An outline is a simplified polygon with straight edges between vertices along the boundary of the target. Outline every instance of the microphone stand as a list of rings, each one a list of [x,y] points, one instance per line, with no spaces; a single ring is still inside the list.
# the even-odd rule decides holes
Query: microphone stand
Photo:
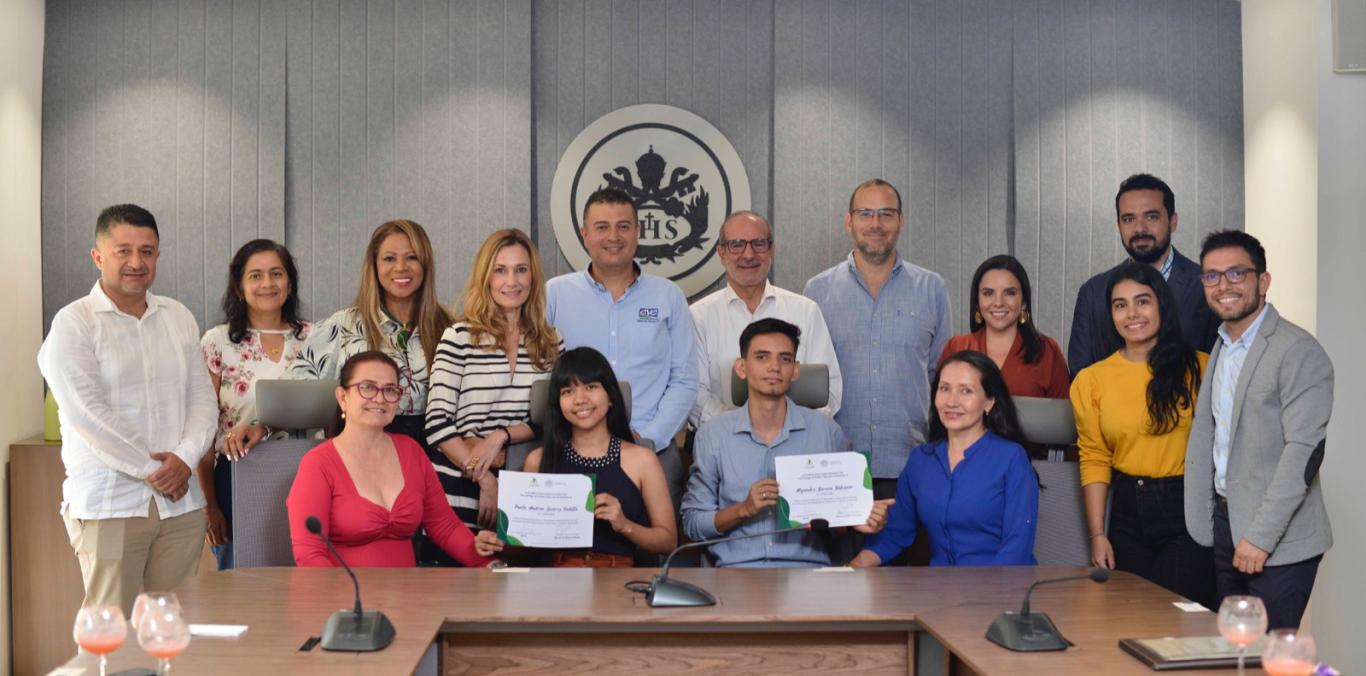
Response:
[[[670,578],[668,574],[673,558],[682,551],[732,541],[799,531],[810,531],[821,532],[829,529],[828,522],[824,519],[815,519],[809,524],[750,534],[723,537],[689,543],[679,546],[668,555],[659,574],[654,576],[646,593],[647,604],[651,607],[699,607],[716,605],[717,600],[715,596],[703,588],[683,581]]]
[[[331,553],[347,572],[353,583],[355,594],[355,601],[353,609],[341,609],[329,616],[323,629],[320,644],[325,651],[370,652],[382,650],[392,642],[397,633],[390,620],[379,610],[364,611],[362,607],[358,580],[354,573],[322,531],[321,522],[311,515],[306,521],[307,529],[321,538]]]
[[[1004,612],[993,621],[986,634],[987,639],[1012,651],[1027,652],[1064,650],[1072,644],[1063,636],[1046,613],[1030,611],[1030,596],[1036,587],[1050,583],[1089,579],[1099,583],[1109,580],[1109,570],[1102,568],[1095,568],[1085,575],[1073,576],[1036,581],[1028,588],[1019,613]]]

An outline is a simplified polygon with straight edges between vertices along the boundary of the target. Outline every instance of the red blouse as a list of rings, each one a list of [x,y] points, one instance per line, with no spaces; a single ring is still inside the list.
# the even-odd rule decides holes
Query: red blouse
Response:
[[[1022,336],[1017,332],[1015,340],[1001,370],[1011,396],[1024,396],[1063,399],[1069,398],[1070,377],[1065,358],[1055,341],[1049,337],[1041,335],[1042,347],[1039,360],[1032,364],[1025,363]],[[955,336],[948,341],[940,357],[940,362],[955,353],[964,350],[974,350],[986,354],[986,341],[985,328],[971,333]]]
[[[391,509],[386,509],[359,494],[332,440],[328,440],[308,452],[302,459],[287,500],[292,546],[296,564],[300,566],[339,566],[321,539],[307,530],[305,522],[308,516],[316,516],[341,556],[353,567],[411,567],[416,565],[412,538],[419,525],[425,527],[432,540],[463,565],[469,567],[483,566],[492,561],[476,554],[473,534],[455,515],[448,503],[433,467],[422,448],[408,436],[390,434],[405,482]]]

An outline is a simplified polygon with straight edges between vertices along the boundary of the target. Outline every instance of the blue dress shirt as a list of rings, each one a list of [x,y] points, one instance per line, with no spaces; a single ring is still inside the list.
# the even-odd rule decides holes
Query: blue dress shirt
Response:
[[[810,279],[803,293],[816,302],[825,316],[842,373],[844,390],[836,419],[858,451],[870,453],[872,476],[883,479],[896,477],[908,460],[909,450],[925,441],[930,385],[941,352],[952,335],[948,294],[940,275],[900,259],[875,299],[871,294],[850,253],[848,259]]]
[[[1225,325],[1221,323],[1217,331],[1222,344],[1216,363],[1207,365],[1206,370],[1213,373],[1211,409],[1214,420],[1213,462],[1215,470],[1214,488],[1219,496],[1227,497],[1227,467],[1230,454],[1231,422],[1236,390],[1243,366],[1252,344],[1265,317],[1267,304],[1264,304],[1256,318],[1236,341],[1231,340]]]
[[[682,426],[695,402],[699,383],[693,351],[695,338],[692,317],[682,291],[669,280],[641,272],[621,298],[615,301],[606,287],[599,283],[586,270],[556,277],[547,283],[547,319],[559,332],[566,350],[584,346],[595,348],[608,359],[618,380],[630,382],[632,394],[632,430],[653,443],[656,451],[662,451]]]
[[[1022,446],[988,432],[965,451],[964,459],[950,472],[946,439],[916,447],[898,480],[895,504],[889,509],[888,522],[883,531],[870,537],[865,546],[886,562],[894,558],[913,543],[919,523],[927,529],[931,548],[931,565],[1037,565],[1033,554],[1039,494],[1038,479]]]
[[[725,534],[715,528],[715,515],[722,509],[746,500],[753,482],[776,476],[775,457],[846,451],[850,450],[842,430],[827,415],[799,406],[789,399],[783,428],[770,445],[754,435],[748,405],[722,413],[701,426],[695,437],[694,458],[686,494],[682,500],[681,513],[685,535],[694,541],[773,530],[778,527],[777,515],[769,508]],[[712,545],[710,550],[718,566],[763,567],[811,567],[829,565],[830,560],[822,534],[808,532],[792,532],[779,535],[763,536]]]

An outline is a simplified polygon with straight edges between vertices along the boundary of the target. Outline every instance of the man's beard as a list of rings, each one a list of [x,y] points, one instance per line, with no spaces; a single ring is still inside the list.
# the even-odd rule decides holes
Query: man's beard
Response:
[[[1163,241],[1154,236],[1150,236],[1154,245],[1145,252],[1139,251],[1131,244],[1135,238],[1131,238],[1129,243],[1125,243],[1125,250],[1135,262],[1146,264],[1153,264],[1162,259],[1166,255],[1170,248],[1170,237]]]
[[[895,250],[895,244],[891,242],[882,247],[878,247],[862,242],[856,242],[855,246],[866,261],[875,264],[881,264],[886,262],[892,255]]]

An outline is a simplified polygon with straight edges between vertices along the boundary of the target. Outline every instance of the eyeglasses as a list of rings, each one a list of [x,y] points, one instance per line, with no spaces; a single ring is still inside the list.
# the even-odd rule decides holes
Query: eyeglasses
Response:
[[[753,240],[734,239],[721,241],[719,244],[725,248],[728,252],[734,255],[741,255],[745,250],[746,246],[751,247],[756,254],[761,254],[767,252],[770,248],[772,244],[772,238],[758,238]]]
[[[876,219],[884,224],[888,224],[895,223],[901,213],[900,209],[886,208],[880,209],[856,209],[849,211],[855,221],[861,223],[866,223]]]
[[[367,381],[346,386],[347,389],[356,388],[361,397],[368,400],[374,400],[378,394],[383,393],[384,402],[395,403],[399,401],[403,392],[401,388],[395,385],[386,386],[382,388],[374,383]]]
[[[1221,277],[1225,279],[1231,284],[1241,284],[1244,280],[1248,273],[1252,273],[1256,272],[1256,268],[1244,267],[1235,267],[1222,271],[1207,271],[1201,274],[1200,278],[1203,285],[1207,287],[1213,287],[1218,285]]]

